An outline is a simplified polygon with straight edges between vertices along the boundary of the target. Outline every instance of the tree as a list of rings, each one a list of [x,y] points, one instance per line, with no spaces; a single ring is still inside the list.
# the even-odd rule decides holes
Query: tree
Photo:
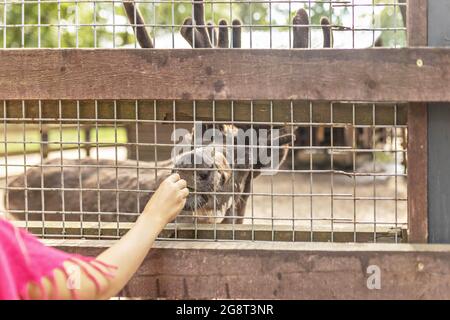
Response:
[[[114,2],[46,2],[26,1],[22,2],[16,2],[0,5],[0,25],[7,25],[0,33],[0,44],[5,44],[6,48],[23,47],[90,47],[120,47],[134,45],[135,41],[132,29],[129,25],[124,9],[120,1]],[[312,2],[311,6],[305,3],[290,3],[273,1],[271,4],[260,2],[236,0],[230,4],[223,1],[205,0],[205,12],[207,21],[213,21],[216,25],[221,17],[230,20],[236,18],[242,19],[244,26],[244,32],[249,30],[244,25],[253,25],[259,30],[268,30],[269,25],[283,25],[276,30],[286,31],[296,11],[302,7],[306,9],[310,16],[311,25],[319,26],[321,16],[329,17],[334,25],[341,26],[345,17],[352,13],[349,7],[335,3],[332,8],[330,2]],[[187,1],[165,1],[150,3],[138,3],[147,25],[157,27],[157,34],[177,32],[184,19],[192,14],[192,5]],[[391,6],[380,6],[381,11],[377,11],[374,20],[372,14],[365,13],[362,18],[373,20],[373,27],[382,29],[381,38],[385,46],[404,46],[406,41],[406,33],[402,31],[385,29],[392,26],[403,27],[402,11],[397,7]],[[373,0],[377,4],[387,4],[404,3],[404,0]],[[154,35],[154,30],[149,27],[149,31]]]
[[[0,43],[5,43],[7,48],[30,47],[77,47],[109,47],[114,46],[118,47],[134,44],[134,36],[127,20],[124,9],[120,1],[115,3],[89,2],[70,3],[66,2],[56,3],[57,2],[38,3],[34,1],[25,3],[9,3],[0,7],[0,25],[5,25],[4,17],[6,16],[6,32],[0,32]],[[147,25],[157,25],[158,32],[169,33],[174,29],[176,33],[185,17],[190,16],[192,11],[192,5],[184,1],[166,1],[158,3],[142,3],[138,5]],[[252,4],[242,2],[232,4],[232,12],[235,17],[244,17],[248,24],[249,12],[253,12],[253,24],[263,20],[267,14],[267,9],[262,3]],[[230,14],[230,5],[222,2],[218,3],[206,2],[206,18],[217,23],[220,18],[228,18]]]

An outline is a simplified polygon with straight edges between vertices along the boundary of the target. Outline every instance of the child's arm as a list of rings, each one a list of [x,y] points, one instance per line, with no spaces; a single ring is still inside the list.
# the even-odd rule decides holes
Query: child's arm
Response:
[[[97,292],[94,282],[83,272],[81,274],[80,289],[75,291],[80,299],[106,299],[116,295],[126,284],[137,270],[147,254],[156,238],[166,224],[174,219],[184,206],[188,192],[185,180],[181,180],[178,174],[173,174],[163,182],[147,204],[143,212],[132,229],[114,245],[99,255],[96,259],[107,264],[117,266],[113,278],[108,278],[86,263],[83,264],[93,276],[95,276],[101,287],[100,292]],[[70,299],[72,295],[66,284],[67,280],[62,272],[56,271],[56,282],[59,299]],[[29,291],[31,298],[37,299],[41,298],[39,289],[36,285],[31,285]],[[51,297],[52,291],[50,282],[45,280],[44,284]],[[74,264],[71,262],[66,262],[67,266]]]

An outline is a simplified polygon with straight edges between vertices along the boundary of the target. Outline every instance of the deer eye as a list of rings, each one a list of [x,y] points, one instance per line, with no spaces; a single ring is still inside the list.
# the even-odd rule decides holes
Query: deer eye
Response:
[[[210,174],[206,171],[200,171],[202,172],[198,172],[198,175],[201,180],[207,180],[209,175]]]

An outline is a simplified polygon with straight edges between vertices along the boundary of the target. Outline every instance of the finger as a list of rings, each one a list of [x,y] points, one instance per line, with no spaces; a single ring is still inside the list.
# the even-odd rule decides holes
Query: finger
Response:
[[[182,198],[180,201],[178,208],[178,212],[177,215],[184,210],[184,208],[186,204],[187,200],[186,198]]]
[[[238,19],[234,19],[232,22],[233,27],[232,32],[232,48],[241,48],[241,21]]]
[[[321,18],[321,22],[323,33],[323,37],[324,41],[323,42],[323,47],[326,48],[332,48],[333,44],[333,39],[332,28],[331,28],[329,19],[327,17],[323,17]]]
[[[219,26],[218,45],[219,48],[227,48],[229,47],[228,28],[227,21],[223,19],[222,18],[219,22]]]
[[[205,27],[204,12],[204,7],[203,0],[194,0],[193,3],[193,12],[195,23],[197,26],[201,27]]]
[[[293,19],[293,47],[296,48],[308,48],[309,42],[309,19],[308,14],[305,9],[298,10],[296,15]]]
[[[189,195],[189,189],[187,188],[185,188],[181,190],[182,197],[185,198]]]
[[[124,1],[123,4],[128,18],[130,23],[135,31],[136,37],[142,49],[143,48],[153,48],[153,43],[152,39],[148,33],[146,29],[144,20],[139,10],[133,2],[128,1]]]
[[[193,22],[191,17],[184,19],[183,25],[180,30],[180,32],[182,36],[189,44],[192,48],[206,48],[211,47],[209,43],[209,39],[205,39],[208,41],[206,42],[204,38],[198,30],[193,26]]]
[[[202,48],[211,48],[212,46],[209,37],[206,24],[205,23],[204,5],[203,0],[194,0],[193,5],[193,10],[195,25],[198,27],[196,28],[199,32],[200,36],[201,36],[203,45]]]
[[[180,177],[178,173],[175,173],[171,175],[167,178],[167,180],[172,182],[176,182],[180,180]]]
[[[180,188],[181,189],[183,189],[187,187],[187,183],[186,180],[182,179],[181,179],[176,182],[176,186]]]

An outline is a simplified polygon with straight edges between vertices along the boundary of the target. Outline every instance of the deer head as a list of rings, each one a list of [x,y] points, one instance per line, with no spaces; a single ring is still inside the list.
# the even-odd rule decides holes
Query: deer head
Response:
[[[187,181],[188,186],[192,191],[187,200],[184,210],[193,211],[200,211],[202,215],[212,217],[209,221],[220,221],[224,215],[232,215],[229,211],[241,205],[242,197],[248,179],[252,179],[251,172],[255,172],[254,177],[262,173],[273,174],[285,159],[287,153],[284,149],[293,143],[295,139],[292,129],[287,127],[267,129],[263,128],[245,130],[229,125],[224,125],[218,128],[210,128],[203,132],[204,127],[198,124],[192,131],[184,135],[181,142],[184,149],[178,149],[179,154],[173,156],[174,171],[179,173],[181,177]],[[214,212],[220,212],[218,217]]]

